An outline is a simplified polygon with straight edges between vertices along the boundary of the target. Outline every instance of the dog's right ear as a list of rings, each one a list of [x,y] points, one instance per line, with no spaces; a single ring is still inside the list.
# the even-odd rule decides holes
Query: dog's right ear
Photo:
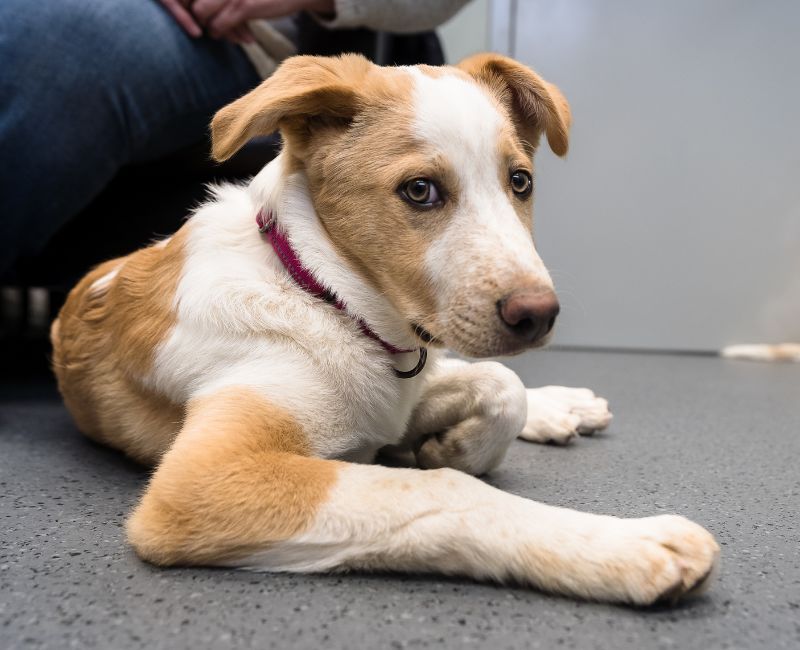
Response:
[[[358,87],[372,64],[361,55],[345,55],[340,57],[297,56],[287,59],[274,74],[250,92],[217,112],[211,123],[212,155],[215,160],[224,161],[236,153],[246,142],[255,137],[270,134],[280,129],[288,141],[300,139],[310,132],[310,124],[315,120],[350,120],[358,109]]]
[[[569,135],[572,120],[569,104],[556,86],[544,80],[535,72],[517,61],[498,54],[487,53],[473,55],[460,62],[457,66],[493,90],[510,108],[518,130],[533,149],[537,147],[541,133],[546,133],[548,141],[553,152],[560,156],[566,155],[568,149]]]

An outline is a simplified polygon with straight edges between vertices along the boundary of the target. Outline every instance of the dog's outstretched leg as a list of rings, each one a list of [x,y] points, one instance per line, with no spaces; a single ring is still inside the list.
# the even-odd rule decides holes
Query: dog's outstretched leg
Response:
[[[719,550],[710,533],[677,515],[627,520],[555,508],[501,492],[468,475],[449,469],[427,471],[352,464],[311,457],[302,429],[292,417],[250,388],[231,388],[191,401],[183,428],[165,456],[128,523],[128,537],[142,558],[158,564],[198,564],[252,567],[267,570],[307,572],[354,569],[422,571],[525,584],[555,592],[604,601],[647,604],[696,592],[707,582]]]
[[[527,389],[528,417],[520,437],[528,441],[541,443],[567,444],[579,435],[590,435],[607,427],[611,421],[612,415],[608,408],[608,401],[598,397],[588,388],[572,388],[560,386],[547,386],[541,388]]]

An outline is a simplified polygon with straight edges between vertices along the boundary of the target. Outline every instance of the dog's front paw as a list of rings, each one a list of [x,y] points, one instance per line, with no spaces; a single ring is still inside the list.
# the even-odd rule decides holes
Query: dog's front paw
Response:
[[[718,563],[719,547],[711,534],[700,526],[681,516],[667,515],[635,519],[623,519],[564,511],[563,515],[572,519],[574,535],[566,534],[570,526],[562,528],[556,547],[545,553],[539,552],[535,560],[541,564],[538,573],[546,578],[540,583],[550,590],[592,600],[643,606],[665,603],[672,604],[680,599],[702,593],[710,583]]]
[[[508,448],[525,424],[527,409],[525,387],[515,373],[497,362],[482,362],[474,364],[454,366],[459,371],[442,376],[432,385],[413,413],[409,427],[417,441],[413,444],[418,466],[423,469],[452,468],[474,475],[481,475],[496,467],[503,459]]]
[[[590,389],[556,386],[549,386],[536,389],[527,389],[528,410],[527,421],[519,437],[534,442],[542,443],[569,444],[578,434],[590,435],[607,427],[612,419],[607,400],[597,397]]]
[[[660,603],[672,604],[682,598],[698,595],[705,591],[718,567],[719,547],[711,534],[700,526],[683,517],[675,515],[664,515],[639,519],[621,521],[626,529],[622,534],[619,548],[625,559],[626,566],[618,576],[606,576],[615,581],[620,591],[618,596],[621,601],[639,605],[650,605]]]

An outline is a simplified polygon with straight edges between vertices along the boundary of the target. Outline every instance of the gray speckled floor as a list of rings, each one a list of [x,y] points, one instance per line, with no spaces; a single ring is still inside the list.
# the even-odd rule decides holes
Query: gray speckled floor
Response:
[[[724,551],[721,576],[709,595],[676,609],[642,610],[576,602],[528,591],[441,578],[388,575],[312,576],[268,575],[209,569],[158,570],[138,561],[122,540],[122,523],[147,475],[114,452],[89,443],[77,433],[51,387],[3,385],[0,397],[0,648],[48,647],[151,648],[376,648],[470,647],[513,648],[800,648],[800,365],[758,365],[710,358],[633,354],[552,351],[531,355],[511,363],[530,384],[588,385],[609,398],[617,418],[608,432],[565,449],[515,443],[505,464],[489,481],[510,491],[560,505],[631,516],[675,511],[695,519],[716,533]]]

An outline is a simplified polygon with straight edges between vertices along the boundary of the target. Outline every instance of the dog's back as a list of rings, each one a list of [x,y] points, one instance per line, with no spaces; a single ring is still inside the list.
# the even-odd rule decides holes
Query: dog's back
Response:
[[[51,329],[50,335],[53,348],[53,368],[66,405],[80,430],[90,438],[121,450],[138,460],[149,464],[157,461],[177,432],[182,418],[181,409],[145,386],[140,380],[153,360],[151,352],[170,326],[173,315],[171,303],[181,266],[183,236],[180,232],[168,242],[161,242],[127,256],[103,263],[86,275],[70,293]],[[137,318],[128,318],[134,312]]]

